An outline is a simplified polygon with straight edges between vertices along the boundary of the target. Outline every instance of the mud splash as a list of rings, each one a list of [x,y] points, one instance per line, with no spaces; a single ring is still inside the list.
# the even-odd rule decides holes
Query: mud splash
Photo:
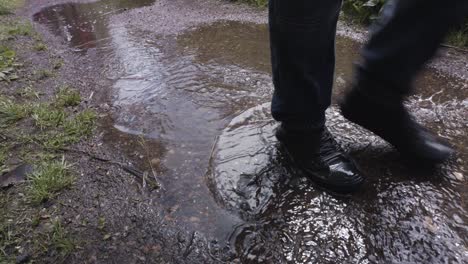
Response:
[[[91,4],[69,4],[51,7],[33,17],[82,52],[82,56],[90,56],[88,51],[108,65],[103,71],[104,76],[115,81],[112,88],[114,112],[112,133],[107,133],[107,140],[122,151],[133,152],[124,141],[142,137],[165,150],[160,153],[164,191],[154,196],[167,208],[167,216],[189,229],[201,231],[208,236],[228,243],[242,263],[380,263],[384,262],[423,263],[463,263],[468,256],[466,222],[466,187],[464,176],[467,172],[466,125],[463,121],[467,113],[467,82],[428,71],[419,77],[415,96],[410,97],[408,104],[419,120],[457,144],[459,159],[443,166],[435,174],[409,169],[393,150],[378,138],[343,120],[334,107],[327,113],[329,126],[340,142],[357,160],[369,178],[365,191],[350,198],[337,198],[318,189],[305,178],[297,177],[295,170],[278,151],[272,132],[275,126],[268,113],[268,103],[272,89],[270,78],[267,26],[233,21],[221,21],[208,25],[200,25],[179,35],[168,34],[160,35],[140,29],[127,22],[108,22],[107,15],[133,7],[149,5],[154,1],[101,1]],[[353,61],[357,58],[359,44],[340,36],[337,43],[337,67],[334,98],[339,97],[351,78]],[[115,133],[127,136],[116,138]]]

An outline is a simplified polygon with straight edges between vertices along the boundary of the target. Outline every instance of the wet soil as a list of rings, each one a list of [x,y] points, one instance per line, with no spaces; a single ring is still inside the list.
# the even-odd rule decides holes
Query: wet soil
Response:
[[[459,152],[456,158],[432,171],[413,168],[382,140],[343,119],[334,106],[327,113],[329,127],[340,143],[355,159],[368,176],[368,183],[362,192],[350,197],[336,197],[314,186],[311,182],[297,174],[278,149],[272,132],[276,125],[267,111],[272,89],[269,60],[267,28],[263,11],[224,2],[206,1],[95,1],[41,1],[28,1],[22,15],[31,17],[50,45],[73,66],[65,70],[64,77],[76,82],[92,98],[91,103],[103,114],[100,131],[86,151],[109,159],[122,161],[151,175],[161,184],[161,188],[144,187],[141,180],[122,170],[84,156],[77,159],[88,164],[73,191],[60,197],[62,214],[86,245],[70,258],[70,262],[143,263],[200,263],[223,262],[260,263],[464,263],[468,260],[466,199],[467,151],[466,120],[468,99],[466,70],[458,66],[468,61],[466,54],[448,51],[419,77],[415,93],[406,103],[417,119],[454,144]],[[342,24],[337,44],[337,64],[334,100],[340,97],[351,78],[353,61],[357,59],[360,45],[346,26]],[[107,219],[105,232],[96,228],[101,217]],[[103,242],[102,236],[112,234],[112,240]],[[83,218],[89,220],[90,226],[81,225]]]

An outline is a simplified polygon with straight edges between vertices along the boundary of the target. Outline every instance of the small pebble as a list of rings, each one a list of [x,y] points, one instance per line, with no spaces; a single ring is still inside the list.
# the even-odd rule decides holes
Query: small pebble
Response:
[[[453,174],[457,180],[462,181],[464,180],[464,177],[462,173],[458,172],[454,172]]]

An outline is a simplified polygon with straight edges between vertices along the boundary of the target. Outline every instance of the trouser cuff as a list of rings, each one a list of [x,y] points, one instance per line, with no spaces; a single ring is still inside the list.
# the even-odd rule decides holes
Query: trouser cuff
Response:
[[[369,100],[377,104],[390,107],[395,106],[401,105],[405,97],[410,90],[410,84],[399,84],[387,78],[383,78],[379,77],[379,75],[367,70],[361,65],[356,65],[355,70],[355,79],[353,87],[356,91]]]

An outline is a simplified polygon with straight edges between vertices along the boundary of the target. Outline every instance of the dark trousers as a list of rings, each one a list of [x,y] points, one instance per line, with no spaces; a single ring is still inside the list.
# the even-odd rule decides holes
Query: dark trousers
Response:
[[[270,32],[273,79],[275,89],[272,102],[272,114],[275,119],[293,127],[308,128],[318,128],[323,126],[325,119],[325,110],[330,106],[335,64],[335,33],[342,0],[270,0],[269,7]],[[361,52],[363,59],[360,68],[356,73],[357,80],[370,78],[384,84],[371,89],[387,89],[384,94],[391,94],[401,98],[409,92],[414,76],[435,53],[439,45],[450,28],[462,22],[468,16],[468,0],[396,0],[388,3],[381,17],[373,27],[370,39]],[[369,91],[374,94],[380,94],[380,90]]]

